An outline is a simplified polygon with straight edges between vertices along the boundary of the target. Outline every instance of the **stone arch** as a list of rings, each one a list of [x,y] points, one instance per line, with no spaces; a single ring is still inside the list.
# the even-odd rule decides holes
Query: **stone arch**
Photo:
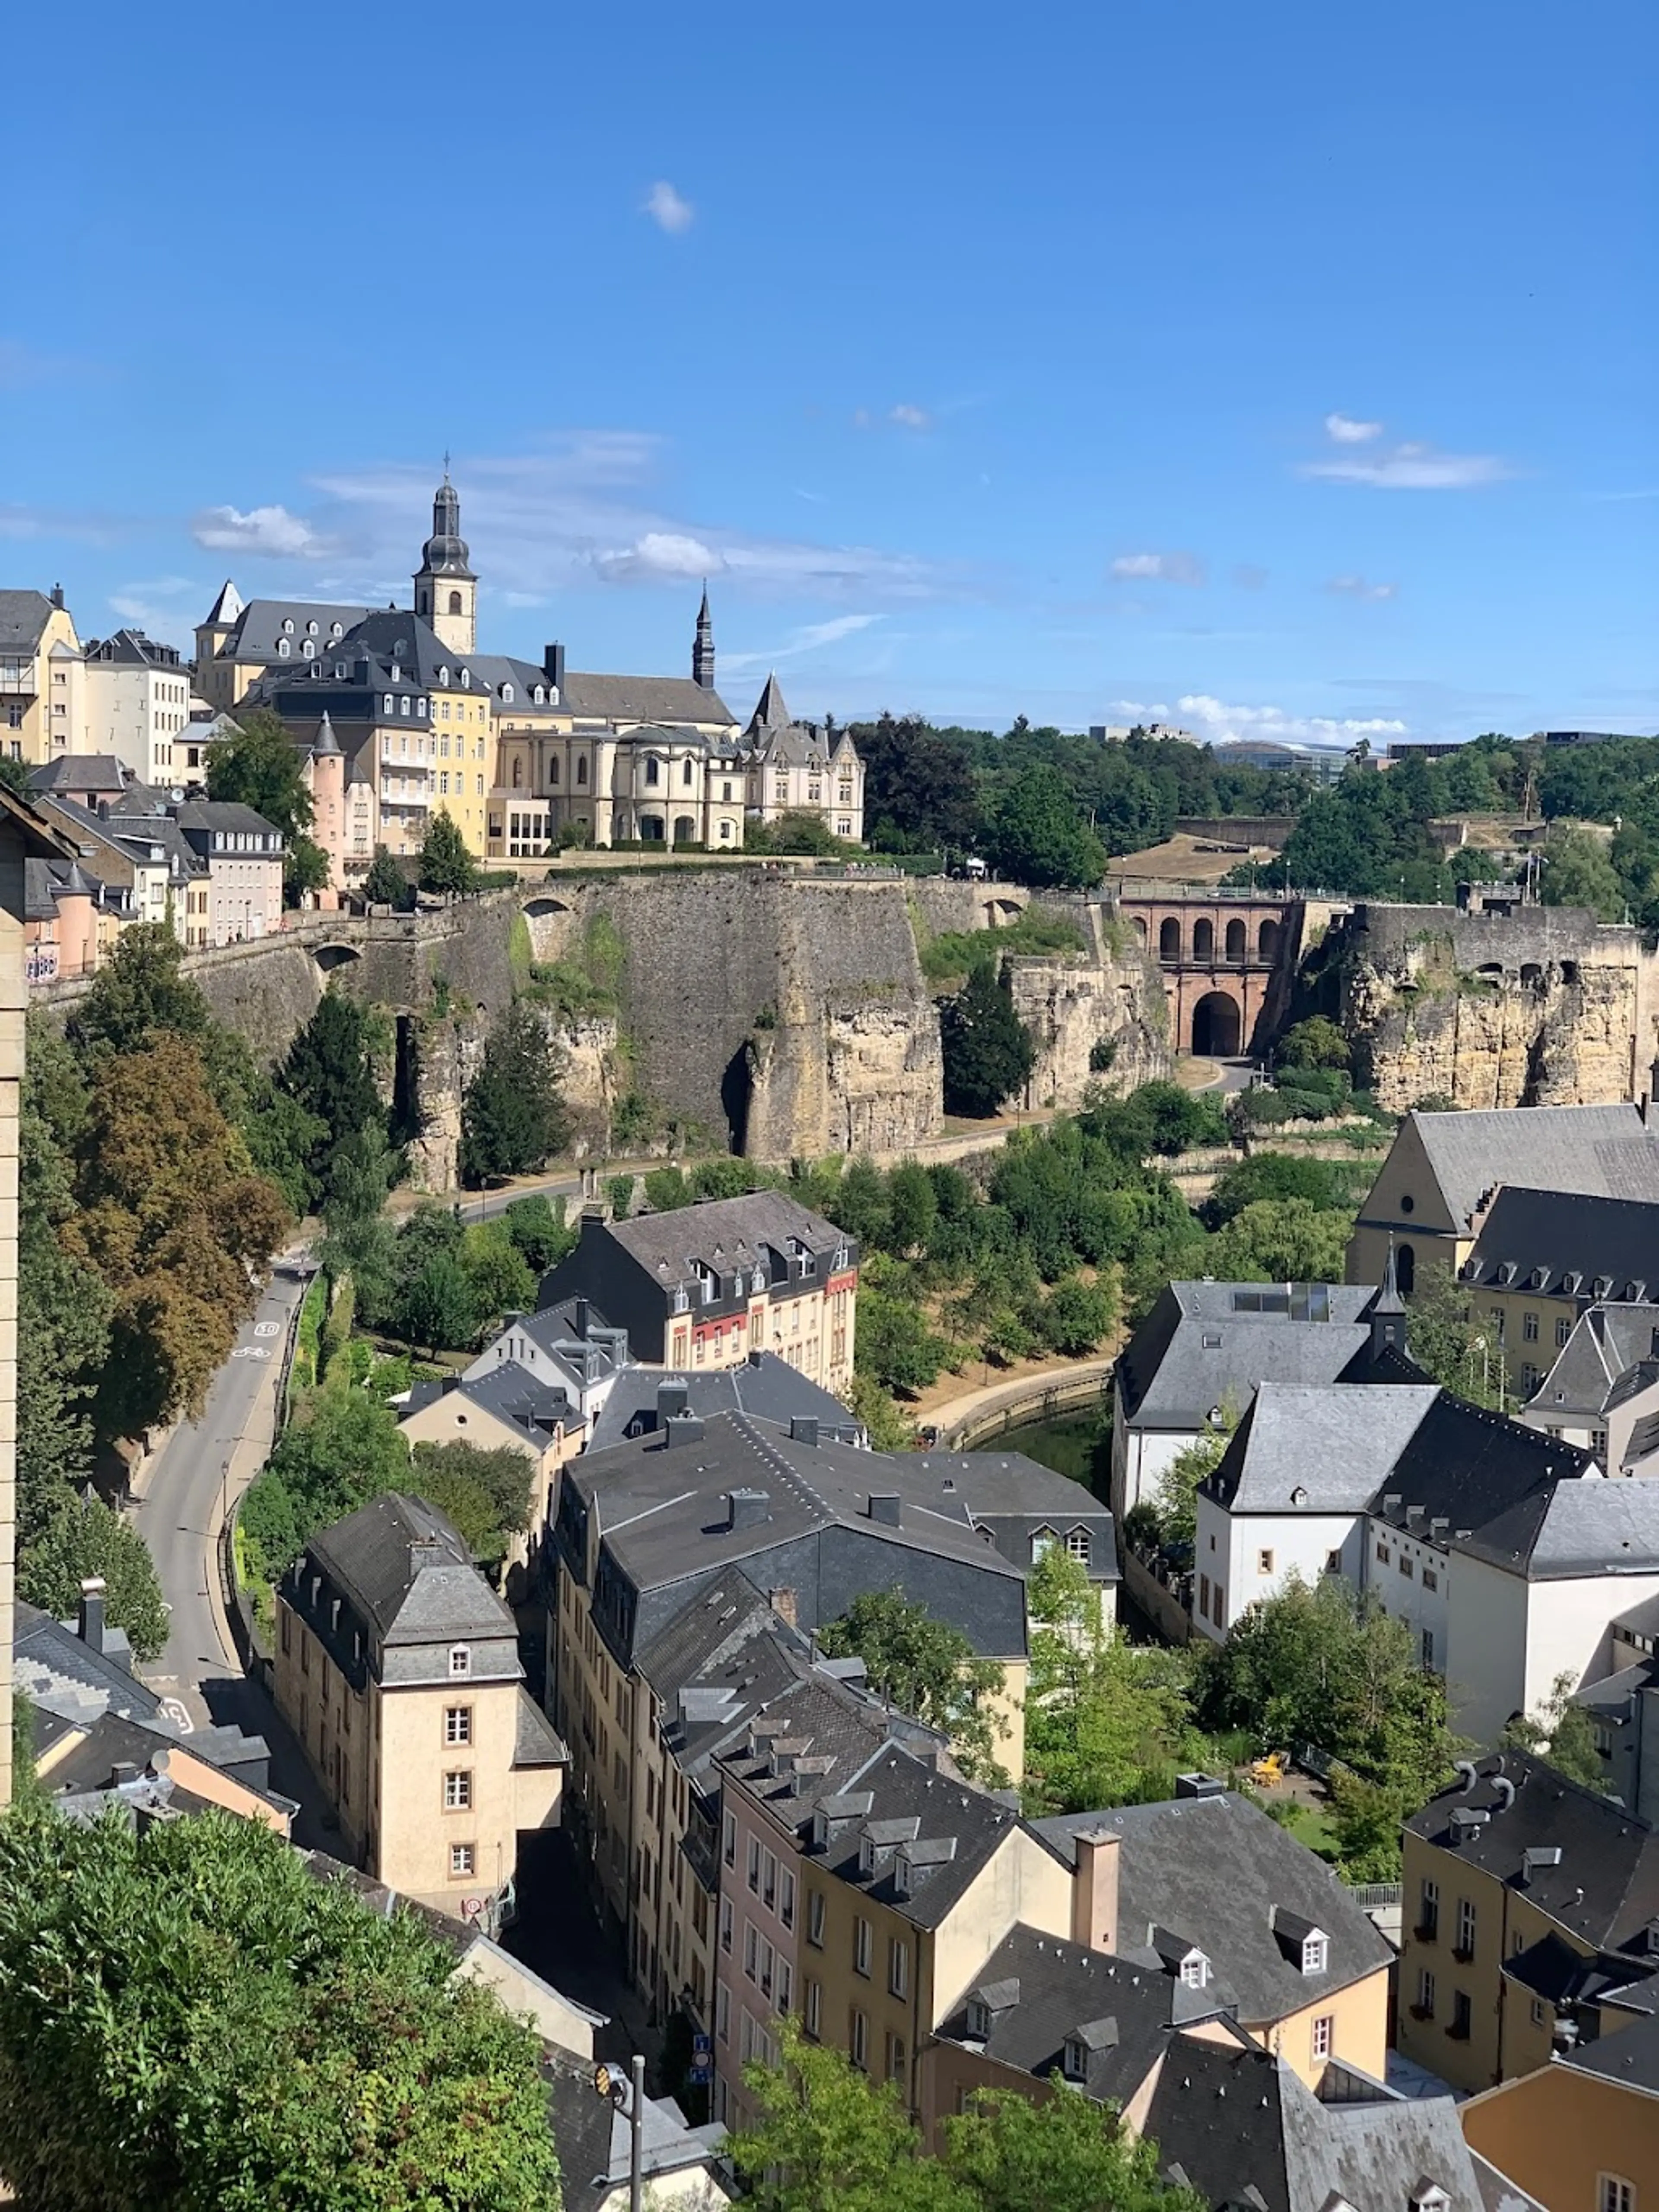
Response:
[[[1242,1043],[1242,1012],[1237,1000],[1227,992],[1212,990],[1199,999],[1193,1010],[1190,1047],[1194,1054],[1206,1057],[1230,1058],[1238,1055]]]
[[[1142,946],[1146,945],[1148,940],[1148,928],[1146,918],[1138,914],[1131,917],[1132,925]]]
[[[1018,920],[1024,909],[1018,902],[1002,897],[994,897],[983,902],[987,927],[995,928],[1011,925]]]
[[[1259,959],[1265,962],[1275,959],[1278,954],[1279,941],[1279,923],[1270,918],[1261,921],[1257,932],[1257,955]]]
[[[1172,916],[1165,918],[1160,925],[1158,945],[1159,960],[1170,963],[1178,963],[1181,957],[1181,932],[1179,921]]]
[[[334,943],[318,947],[313,956],[316,965],[325,977],[337,969],[359,961],[362,957],[360,950],[353,945]]]
[[[1208,917],[1202,917],[1194,923],[1193,933],[1193,958],[1196,963],[1207,963],[1212,961],[1214,957],[1214,924]]]
[[[1520,968],[1520,981],[1524,988],[1538,990],[1544,987],[1544,970],[1540,964],[1534,963],[1524,963]]]
[[[1415,1254],[1413,1247],[1408,1243],[1402,1243],[1396,1246],[1395,1257],[1397,1287],[1402,1296],[1411,1295],[1414,1288],[1415,1278]]]
[[[696,825],[694,817],[689,815],[675,817],[673,823],[673,842],[677,845],[685,844],[696,841]]]
[[[1224,933],[1224,957],[1230,964],[1243,964],[1247,956],[1247,936],[1246,925],[1242,919],[1236,917],[1227,922]]]
[[[561,899],[543,896],[528,900],[521,909],[530,937],[532,959],[550,962],[559,957],[574,923],[571,908]]]

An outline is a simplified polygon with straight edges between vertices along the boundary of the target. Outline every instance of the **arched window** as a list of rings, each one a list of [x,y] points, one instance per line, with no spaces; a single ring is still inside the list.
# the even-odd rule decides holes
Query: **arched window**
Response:
[[[1258,932],[1258,957],[1265,962],[1276,957],[1279,940],[1279,925],[1269,918],[1261,922]]]
[[[1408,1243],[1401,1243],[1397,1246],[1395,1253],[1395,1268],[1397,1286],[1402,1296],[1411,1295],[1414,1288],[1415,1273],[1415,1255],[1413,1248]]]
[[[1158,956],[1161,961],[1170,963],[1178,962],[1181,953],[1179,921],[1173,917],[1168,917],[1161,923],[1159,934]]]
[[[310,660],[314,655],[315,647],[311,639],[308,637],[302,641],[301,647],[302,656]]]
[[[313,618],[307,621],[307,635],[314,638],[319,634],[319,623]]]
[[[1246,956],[1247,933],[1244,922],[1236,917],[1226,924],[1224,941],[1226,959],[1230,963],[1243,963]]]
[[[464,611],[462,594],[458,591],[452,591],[449,595],[448,605],[448,613],[452,616],[460,616]]]
[[[284,636],[277,640],[277,653],[279,657],[289,658],[291,647],[288,637]]]
[[[1204,962],[1213,959],[1214,945],[1214,932],[1212,921],[1204,917],[1194,925],[1193,939],[1193,951],[1194,961]]]
[[[447,665],[441,663],[437,679],[441,690],[446,690],[450,687],[451,678]]]
[[[388,716],[395,714],[395,703],[393,695],[386,694],[384,699],[384,712]]]
[[[342,623],[337,620],[331,623],[330,635],[331,639],[337,641],[343,635],[343,626]]]
[[[651,787],[659,784],[661,763],[655,755],[648,755],[645,763],[645,783]]]
[[[559,760],[556,755],[548,762],[549,784],[554,787],[557,787],[560,782],[560,764]]]
[[[469,668],[464,666],[461,671],[460,677],[462,689],[470,689],[471,678],[471,672]],[[451,611],[459,611],[456,609]]]
[[[509,683],[502,684],[501,696],[504,703],[510,704],[514,702],[514,696],[513,685]]]
[[[295,626],[292,617],[283,619],[283,629],[284,634],[291,636],[294,633]]]
[[[533,689],[533,702],[538,706],[545,703],[545,694],[544,686],[538,684]]]
[[[684,760],[682,780],[684,787],[690,787],[694,782],[694,766],[691,759],[689,756]]]
[[[580,757],[576,765],[576,781],[578,785],[585,787],[588,781],[588,764],[586,757]]]

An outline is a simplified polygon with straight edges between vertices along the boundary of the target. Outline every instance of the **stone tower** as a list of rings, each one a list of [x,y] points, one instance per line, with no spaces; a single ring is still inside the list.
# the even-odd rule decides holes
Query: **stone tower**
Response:
[[[692,659],[692,672],[694,682],[701,688],[710,690],[714,687],[715,654],[707,587],[705,581],[696,624]]]
[[[344,888],[348,837],[345,793],[346,762],[325,708],[308,755],[307,779],[313,801],[313,836],[329,857],[331,886],[337,890]]]
[[[450,482],[447,468],[443,482],[434,497],[433,534],[424,544],[422,567],[414,575],[415,612],[426,619],[446,646],[460,655],[475,652],[477,579],[470,566],[468,547],[461,537],[459,495]]]

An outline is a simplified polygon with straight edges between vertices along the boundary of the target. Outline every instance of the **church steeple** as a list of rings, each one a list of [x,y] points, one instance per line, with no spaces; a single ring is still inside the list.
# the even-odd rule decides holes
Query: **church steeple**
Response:
[[[449,478],[447,458],[444,478],[433,500],[433,533],[423,547],[422,565],[414,576],[416,613],[428,621],[446,646],[459,654],[476,651],[476,578],[470,566],[469,548],[460,534],[459,496]]]
[[[715,654],[707,586],[705,580],[696,625],[692,659],[692,674],[694,682],[701,688],[712,690],[714,684]]]

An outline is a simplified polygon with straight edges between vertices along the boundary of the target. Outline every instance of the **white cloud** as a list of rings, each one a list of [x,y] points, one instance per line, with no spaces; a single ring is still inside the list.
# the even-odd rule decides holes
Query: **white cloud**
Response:
[[[1498,455],[1447,453],[1423,442],[1404,442],[1373,453],[1334,456],[1302,464],[1299,472],[1306,477],[1334,482],[1353,483],[1386,489],[1437,490],[1475,489],[1504,480],[1516,471]]]
[[[1353,444],[1370,442],[1381,435],[1384,426],[1382,422],[1360,420],[1347,416],[1339,412],[1330,412],[1324,417],[1324,426],[1328,435],[1335,443]]]
[[[1325,588],[1331,593],[1351,596],[1365,601],[1380,602],[1394,599],[1398,594],[1398,586],[1391,582],[1370,582],[1360,574],[1343,574],[1329,579]]]
[[[307,520],[277,503],[243,511],[229,505],[210,507],[198,514],[191,523],[191,535],[204,549],[238,552],[258,557],[289,558],[324,558],[331,549]]]
[[[642,211],[648,215],[664,232],[671,235],[678,235],[689,229],[695,219],[695,209],[668,180],[659,180],[654,183],[642,204]]]
[[[1203,562],[1194,555],[1179,550],[1163,552],[1145,551],[1119,556],[1110,563],[1110,573],[1115,579],[1146,579],[1167,581],[1192,587],[1203,585],[1206,573]]]
[[[927,430],[932,427],[932,417],[927,411],[915,405],[902,403],[894,405],[890,411],[888,419],[896,425],[919,431]]]
[[[720,554],[693,536],[669,532],[653,531],[646,532],[632,547],[598,554],[594,564],[601,574],[616,580],[638,576],[692,579],[702,578],[726,566]]]
[[[848,599],[866,604],[976,594],[970,570],[899,551],[765,536],[661,510],[653,495],[662,451],[656,438],[630,430],[565,433],[526,454],[459,458],[451,470],[461,495],[463,531],[490,590],[548,599],[583,582],[659,586],[720,575],[726,591],[743,597]],[[318,477],[313,526],[333,548],[342,598],[410,566],[410,550],[426,536],[434,477],[428,465],[389,462]]]
[[[722,653],[720,664],[723,671],[738,672],[764,666],[769,668],[799,659],[864,630],[883,619],[878,614],[865,613],[847,615],[794,629],[785,642],[764,649]]]
[[[1110,702],[1113,713],[1145,722],[1157,720],[1182,722],[1206,742],[1216,743],[1249,738],[1325,746],[1347,746],[1360,738],[1396,737],[1407,733],[1409,726],[1401,720],[1384,718],[1340,718],[1297,716],[1277,706],[1245,706],[1225,702],[1211,695],[1182,695],[1172,707],[1166,702],[1120,700]]]

